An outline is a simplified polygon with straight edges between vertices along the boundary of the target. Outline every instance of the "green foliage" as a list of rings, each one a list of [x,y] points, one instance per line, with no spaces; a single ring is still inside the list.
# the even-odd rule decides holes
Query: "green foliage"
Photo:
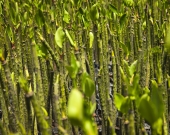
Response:
[[[82,93],[77,89],[75,88],[73,89],[72,89],[69,97],[68,104],[68,117],[72,124],[73,124],[82,128],[84,131],[86,135],[96,135],[97,133],[97,129],[92,119],[92,115],[94,112],[96,108],[96,104],[92,104],[91,102],[86,102],[85,98],[84,100]],[[87,73],[83,73],[81,76],[82,80],[82,85],[84,94],[89,97],[92,96],[92,95],[94,91],[94,84],[90,78],[89,77]]]
[[[35,20],[38,26],[41,27],[44,25],[45,21],[44,15],[43,14],[41,10],[39,9],[38,8],[36,15],[35,16]]]
[[[81,75],[81,79],[82,89],[85,95],[89,97],[91,97],[95,90],[95,85],[93,81],[87,73],[86,72]]]
[[[129,67],[128,64],[125,60],[124,62],[125,67],[127,75],[127,77],[125,74],[122,68],[119,69],[121,69],[121,73],[127,87],[129,97],[124,97],[120,94],[115,94],[115,104],[118,110],[122,112],[123,113],[127,113],[128,110],[130,110],[130,102],[133,100],[135,100],[137,104],[136,105],[137,108],[142,117],[146,119],[151,125],[154,130],[159,134],[162,134],[163,115],[164,111],[164,106],[163,102],[162,95],[161,91],[163,91],[163,89],[158,88],[158,83],[157,85],[156,81],[152,80],[151,90],[151,94],[149,97],[149,92],[146,88],[145,91],[145,93],[140,97],[141,94],[139,90],[141,89],[139,85],[139,79],[140,79],[138,74],[136,75],[134,74],[136,70],[137,61],[134,61]]]
[[[90,48],[92,48],[94,39],[94,36],[92,32],[89,32],[90,42],[89,40]]]
[[[83,95],[82,95],[80,91],[76,89],[72,89],[69,97],[68,106],[68,117],[73,124],[79,126],[81,126],[84,119],[83,113],[84,109],[83,105],[84,103]]]
[[[69,23],[70,19],[70,16],[68,12],[66,12],[68,11],[64,9],[64,14],[63,21],[67,23]]]
[[[77,48],[77,47],[76,43],[75,43],[67,30],[65,30],[66,35],[70,42],[73,47]]]
[[[120,126],[120,133],[125,133],[129,135],[146,134],[143,128],[143,119],[147,121],[151,126],[152,130],[152,134],[167,134],[168,130],[168,119],[170,106],[168,101],[170,85],[169,66],[170,53],[169,27],[169,4],[167,0],[157,0],[153,1],[141,0],[125,0],[119,1],[115,0],[107,1],[73,0],[51,0],[20,1],[10,0],[1,0],[0,3],[0,75],[0,110],[3,110],[2,120],[0,120],[0,134],[37,134],[50,135],[54,128],[58,128],[58,134],[72,135],[74,134],[78,135],[79,128],[83,129],[82,135],[97,135],[97,129],[102,128],[102,134],[111,135],[115,134],[115,127]],[[96,114],[100,123],[97,128],[95,121]],[[122,113],[117,117],[117,111],[114,106]],[[100,110],[102,115],[98,116],[97,110]],[[109,86],[113,81],[113,87]],[[96,100],[96,94],[100,101]],[[95,109],[100,106],[102,109]],[[119,125],[115,123],[119,120]]]
[[[151,96],[150,96],[147,94],[145,94],[141,97],[139,105],[139,111],[141,115],[142,116],[150,123],[152,127],[157,133],[158,134],[162,134],[163,117],[164,109],[164,105],[162,97],[162,94],[159,88],[158,87],[157,83],[153,80],[152,83]],[[153,113],[148,113],[148,112],[152,112]]]
[[[36,49],[38,57],[47,58],[48,53],[47,48],[43,45],[36,45]]]
[[[65,38],[65,34],[62,28],[63,27],[59,27],[56,32],[55,35],[55,41],[57,45],[61,48],[62,48],[62,44],[63,44]]]
[[[123,113],[127,113],[130,108],[130,102],[131,102],[129,98],[130,97],[125,97],[118,93],[116,94],[115,95],[115,104],[117,109]]]
[[[123,0],[123,1],[125,5],[125,6],[132,7],[134,5],[134,1],[132,0]]]
[[[72,53],[71,58],[71,66],[66,66],[67,69],[69,74],[72,79],[75,79],[80,67],[80,62],[76,60],[76,58]]]
[[[110,11],[116,14],[118,13],[117,9],[114,5],[110,4],[109,3],[109,7]]]
[[[95,21],[99,19],[98,5],[98,3],[94,4],[91,8],[90,13],[90,17],[92,21]]]
[[[6,29],[6,32],[9,38],[12,43],[14,42],[14,37],[11,27],[8,25]]]

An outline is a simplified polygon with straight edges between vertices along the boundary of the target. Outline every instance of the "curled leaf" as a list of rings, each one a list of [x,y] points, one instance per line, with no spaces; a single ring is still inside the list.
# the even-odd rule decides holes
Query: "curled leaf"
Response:
[[[62,27],[59,27],[56,32],[55,35],[55,41],[57,45],[61,48],[62,48],[62,45],[64,41],[65,35],[64,31],[63,31]]]
[[[65,30],[66,35],[68,38],[72,46],[76,47],[76,45],[72,38],[67,30]]]

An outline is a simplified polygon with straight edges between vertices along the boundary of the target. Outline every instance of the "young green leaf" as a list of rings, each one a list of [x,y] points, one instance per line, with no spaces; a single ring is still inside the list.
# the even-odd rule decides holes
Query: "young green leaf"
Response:
[[[63,31],[62,27],[59,27],[56,32],[55,35],[55,41],[57,45],[61,48],[62,48],[62,45],[64,41],[65,35],[64,31]]]
[[[13,33],[11,28],[8,24],[6,30],[6,31],[9,38],[11,42],[15,42],[12,40],[14,40],[13,35]]]
[[[121,66],[120,69],[121,75],[126,84],[130,83],[129,82],[129,79],[125,74]]]
[[[139,105],[138,110],[142,117],[146,119],[150,124],[152,124],[157,120],[156,113],[158,113],[154,111],[158,111],[154,109],[154,105],[150,102],[148,94],[145,94],[141,97]]]
[[[130,75],[128,62],[125,60],[123,60],[124,68],[126,72],[127,76],[128,77],[132,77]]]
[[[140,89],[141,89],[139,84],[139,80],[140,80],[139,74],[136,75],[131,77],[130,85],[129,85],[128,89],[128,93],[130,97],[131,100],[135,100],[135,99],[139,98],[140,93],[141,95]]]
[[[125,97],[122,103],[120,110],[122,113],[127,113],[130,108],[131,102],[130,98],[129,97]]]
[[[91,80],[88,76],[85,81],[85,91],[84,91],[86,96],[91,97],[95,89],[95,85],[93,81],[94,80]]]
[[[135,74],[137,64],[137,60],[135,61],[130,65],[129,70],[131,76],[133,76],[134,72]]]
[[[67,69],[69,74],[72,79],[75,79],[77,74],[80,67],[80,62],[76,60],[75,56],[72,54],[71,57],[71,66],[66,66]]]
[[[122,104],[125,99],[121,94],[117,93],[117,95],[116,93],[114,97],[115,101],[115,104],[116,108],[120,111]]]
[[[92,48],[94,39],[94,36],[92,32],[89,33],[90,41],[90,48]]]
[[[155,131],[157,131],[155,132],[159,135],[162,135],[162,132],[163,120],[162,118],[158,118],[152,125],[152,129]]]
[[[83,114],[84,108],[83,110],[84,106],[83,108],[84,101],[82,93],[78,90],[76,89],[72,89],[70,95],[69,94],[68,107],[68,117],[72,124],[73,123],[75,125],[76,125],[80,126],[82,123],[84,118]]]
[[[151,97],[150,101],[154,104],[154,109],[156,113],[156,117],[159,118],[159,117],[163,117],[164,107],[163,98],[162,100],[162,95],[161,91],[165,91],[161,89],[163,89],[164,88],[159,88],[158,90],[158,86],[155,80],[150,81],[152,82],[151,85]]]
[[[75,42],[74,42],[72,38],[67,30],[65,30],[66,35],[70,42],[73,47],[77,47]]]
[[[38,57],[46,58],[48,54],[47,48],[45,46],[41,45],[36,45],[36,49]]]
[[[70,16],[68,12],[64,9],[64,14],[63,21],[67,23],[69,23],[70,19]]]
[[[94,82],[86,72],[84,72],[81,76],[81,81],[82,89],[85,95],[89,97],[91,97],[94,92],[95,88],[95,86]]]

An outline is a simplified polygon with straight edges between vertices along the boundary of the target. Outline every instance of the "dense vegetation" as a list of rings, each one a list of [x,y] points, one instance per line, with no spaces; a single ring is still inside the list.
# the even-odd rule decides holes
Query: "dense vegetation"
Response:
[[[30,135],[38,135],[36,134],[49,135],[55,134],[62,135],[95,135],[99,134],[106,135],[147,135],[145,124],[151,125],[151,131],[153,135],[169,135],[170,101],[170,31],[168,31],[170,20],[170,0],[1,0],[0,3],[0,103],[0,134],[5,135],[13,134]]]

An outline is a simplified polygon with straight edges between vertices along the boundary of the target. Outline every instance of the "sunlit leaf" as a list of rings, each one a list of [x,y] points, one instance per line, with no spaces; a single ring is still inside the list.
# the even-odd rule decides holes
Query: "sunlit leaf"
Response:
[[[65,35],[64,31],[63,31],[62,27],[59,27],[56,32],[55,35],[55,41],[57,45],[61,48],[62,48],[62,45],[64,41]]]
[[[75,125],[81,126],[79,125],[82,124],[83,120],[84,116],[83,118],[83,113],[84,109],[82,108],[84,108],[83,103],[84,101],[82,93],[78,90],[76,89],[72,89],[70,95],[69,94],[68,107],[68,117],[72,124],[73,123]]]
[[[120,69],[121,75],[126,84],[130,83],[129,82],[129,79],[125,74],[121,66]]]
[[[92,32],[89,33],[90,41],[90,48],[92,48],[94,39],[94,36]]]
[[[24,12],[24,16],[23,17],[25,21],[28,19],[28,12]]]
[[[120,111],[122,104],[125,98],[120,94],[118,92],[116,95],[115,93],[114,99],[116,108]]]
[[[42,111],[45,117],[49,116],[48,115],[48,113],[45,108],[41,106]]]
[[[69,23],[70,19],[70,16],[68,12],[64,9],[64,14],[63,21],[67,23]]]
[[[162,132],[163,120],[162,118],[158,118],[152,125],[152,128],[158,133],[156,134],[162,135]]]
[[[76,47],[76,43],[75,43],[67,30],[65,30],[66,35],[70,42],[72,46]]]
[[[137,64],[137,60],[135,61],[130,65],[129,70],[131,76],[135,73]]]

